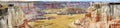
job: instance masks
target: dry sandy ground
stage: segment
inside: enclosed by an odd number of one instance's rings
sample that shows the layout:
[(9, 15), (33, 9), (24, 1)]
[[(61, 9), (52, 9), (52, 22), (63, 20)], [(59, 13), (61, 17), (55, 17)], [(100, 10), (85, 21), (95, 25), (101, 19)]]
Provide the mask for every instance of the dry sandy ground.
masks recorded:
[(83, 18), (81, 17), (85, 14), (79, 14), (67, 15), (63, 15), (51, 14), (45, 14), (45, 16), (50, 17), (55, 17), (57, 19), (47, 20), (43, 20), (45, 21), (38, 20), (34, 22), (29, 22), (29, 25), (33, 26), (35, 28), (41, 28), (39, 27), (48, 28), (76, 28), (72, 26), (71, 25), (72, 22), (81, 18)]

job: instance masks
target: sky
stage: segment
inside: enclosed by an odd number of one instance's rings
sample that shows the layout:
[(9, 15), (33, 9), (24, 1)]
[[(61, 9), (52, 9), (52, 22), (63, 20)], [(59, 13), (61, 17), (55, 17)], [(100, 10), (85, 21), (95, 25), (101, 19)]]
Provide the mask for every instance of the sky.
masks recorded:
[(119, 2), (120, 0), (25, 0), (28, 1), (91, 1), (98, 2), (96, 1), (108, 2)]

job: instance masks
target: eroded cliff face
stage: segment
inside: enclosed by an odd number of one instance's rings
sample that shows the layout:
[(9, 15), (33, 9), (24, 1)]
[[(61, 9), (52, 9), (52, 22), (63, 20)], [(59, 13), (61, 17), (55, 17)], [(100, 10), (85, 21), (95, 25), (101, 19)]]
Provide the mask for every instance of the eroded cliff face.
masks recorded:
[[(111, 7), (114, 7), (114, 10), (112, 12), (110, 12), (110, 9), (112, 8), (108, 6), (101, 6), (101, 7), (97, 8), (96, 7), (100, 6), (99, 5), (95, 7), (94, 5), (88, 8), (87, 13), (85, 14), (85, 17), (82, 18), (82, 20), (79, 20), (79, 24), (81, 24), (84, 23), (84, 25), (79, 25), (79, 28), (83, 27), (82, 28), (120, 28), (119, 21), (120, 21), (120, 19), (118, 17), (119, 17), (119, 14), (118, 14), (120, 10), (118, 8), (119, 8), (119, 5), (115, 5)], [(87, 21), (89, 21), (90, 22), (84, 23), (84, 22), (86, 22), (86, 19), (88, 19)], [(84, 26), (87, 26), (87, 27), (84, 27)], [(113, 14), (111, 15), (111, 13)], [(91, 11), (94, 10), (94, 11)], [(113, 12), (115, 12), (113, 13)], [(90, 20), (90, 21), (89, 21)]]

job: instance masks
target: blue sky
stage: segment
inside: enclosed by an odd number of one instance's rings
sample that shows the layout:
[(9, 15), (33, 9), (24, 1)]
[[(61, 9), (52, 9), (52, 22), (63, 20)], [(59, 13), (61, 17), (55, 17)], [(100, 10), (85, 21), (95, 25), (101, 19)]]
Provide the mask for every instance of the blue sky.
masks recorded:
[(100, 1), (105, 2), (119, 2), (120, 0), (27, 0), (30, 1), (92, 1), (96, 2)]

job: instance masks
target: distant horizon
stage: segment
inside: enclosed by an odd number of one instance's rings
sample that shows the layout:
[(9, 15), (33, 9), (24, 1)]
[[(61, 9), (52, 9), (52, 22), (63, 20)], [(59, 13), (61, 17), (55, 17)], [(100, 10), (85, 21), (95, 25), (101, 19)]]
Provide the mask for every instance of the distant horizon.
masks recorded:
[(70, 1), (75, 2), (120, 2), (120, 0), (0, 0), (1, 1), (52, 1), (63, 2), (72, 2)]
[(78, 2), (76, 1), (81, 2), (119, 2), (120, 0), (24, 0), (27, 1), (56, 1), (60, 2), (58, 1), (63, 2), (68, 2), (72, 1), (73, 2)]
[[(35, 6), (39, 8), (44, 9), (52, 6), (52, 8), (65, 8), (63, 7), (67, 6), (68, 2), (34, 2), (34, 6)], [(90, 3), (88, 2), (69, 2), (69, 6), (72, 7), (84, 9), (88, 7)], [(59, 6), (56, 6), (57, 5)]]

